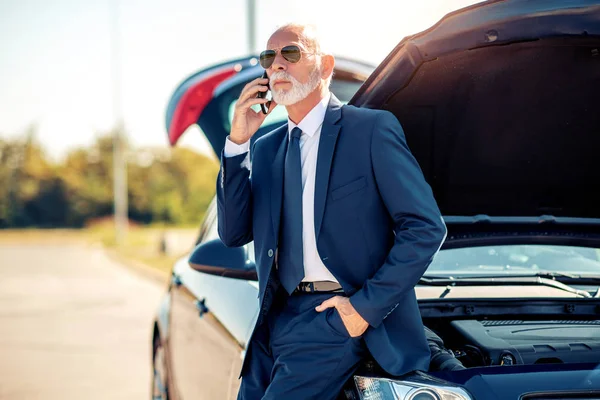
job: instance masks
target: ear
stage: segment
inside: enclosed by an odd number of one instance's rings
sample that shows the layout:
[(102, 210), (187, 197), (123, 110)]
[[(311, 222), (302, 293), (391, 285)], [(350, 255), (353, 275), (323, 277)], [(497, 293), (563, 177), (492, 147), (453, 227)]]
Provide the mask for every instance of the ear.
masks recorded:
[(332, 75), (335, 64), (335, 60), (333, 56), (331, 55), (325, 54), (321, 56), (322, 68), (321, 79), (325, 79)]

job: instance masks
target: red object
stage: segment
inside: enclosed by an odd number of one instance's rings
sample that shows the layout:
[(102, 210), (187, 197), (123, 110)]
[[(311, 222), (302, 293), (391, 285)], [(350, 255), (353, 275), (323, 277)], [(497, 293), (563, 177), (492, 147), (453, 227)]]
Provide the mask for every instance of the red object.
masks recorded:
[(169, 127), (168, 137), (171, 146), (174, 146), (188, 127), (197, 122), (200, 115), (209, 102), (212, 100), (214, 91), (219, 84), (232, 76), (237, 72), (235, 68), (231, 67), (224, 70), (221, 70), (197, 83), (192, 86), (186, 91), (177, 105), (174, 112), (173, 118)]

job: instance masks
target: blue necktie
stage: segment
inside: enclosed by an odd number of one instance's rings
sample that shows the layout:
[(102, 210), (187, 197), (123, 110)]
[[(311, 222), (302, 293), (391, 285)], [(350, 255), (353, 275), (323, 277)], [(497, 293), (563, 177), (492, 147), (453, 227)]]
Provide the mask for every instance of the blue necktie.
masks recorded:
[(280, 280), (287, 292), (291, 294), (304, 277), (302, 229), (302, 187), (301, 158), (299, 141), (302, 133), (301, 129), (297, 127), (292, 130), (286, 154), (284, 170), (283, 204), (278, 261), (278, 268)]

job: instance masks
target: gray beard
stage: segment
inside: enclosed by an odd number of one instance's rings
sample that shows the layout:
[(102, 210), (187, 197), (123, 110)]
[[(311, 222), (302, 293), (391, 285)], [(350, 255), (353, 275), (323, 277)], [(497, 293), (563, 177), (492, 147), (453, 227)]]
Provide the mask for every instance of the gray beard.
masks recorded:
[(303, 84), (298, 81), (286, 72), (284, 71), (278, 71), (273, 73), (270, 78), (271, 82), (278, 79), (288, 81), (292, 84), (292, 88), (288, 90), (282, 90), (272, 89), (272, 96), (276, 103), (285, 106), (293, 105), (305, 99), (309, 94), (315, 90), (320, 82), (320, 68), (316, 67), (311, 73), (307, 82)]

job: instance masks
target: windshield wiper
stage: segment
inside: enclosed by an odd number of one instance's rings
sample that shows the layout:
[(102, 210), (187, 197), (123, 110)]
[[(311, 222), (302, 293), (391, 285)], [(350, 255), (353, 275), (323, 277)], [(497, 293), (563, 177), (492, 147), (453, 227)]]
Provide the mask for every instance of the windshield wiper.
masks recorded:
[(539, 277), (570, 284), (574, 283), (582, 285), (600, 285), (600, 275), (592, 274), (584, 274), (582, 275), (563, 272), (547, 271), (541, 271), (534, 273), (514, 273), (494, 275), (490, 274), (467, 274), (458, 276), (438, 275), (433, 275), (427, 274), (422, 277), (426, 279), (448, 279), (452, 280), (477, 279), (508, 278)]
[[(541, 271), (534, 274), (527, 274), (528, 277), (532, 275), (545, 278), (557, 280), (564, 283), (592, 284), (590, 285), (600, 284), (600, 275), (590, 274), (575, 274), (563, 272), (549, 271)], [(513, 276), (519, 276), (518, 274)]]
[[(449, 287), (454, 286), (496, 286), (509, 284), (512, 285), (530, 285), (534, 286), (539, 285), (551, 287), (581, 296), (587, 298), (594, 297), (586, 291), (573, 288), (557, 280), (554, 271), (549, 276), (548, 273), (538, 273), (530, 275), (514, 275), (492, 276), (480, 276), (458, 277), (449, 276), (443, 277), (426, 275), (420, 279), (419, 284), (427, 286), (449, 286), (446, 291), (440, 296), (443, 297), (449, 292)], [(600, 283), (600, 277), (593, 277), (598, 283)], [(570, 279), (575, 276), (569, 276)]]
[(567, 273), (563, 272), (547, 271), (542, 271), (534, 274), (533, 275), (537, 276), (551, 279), (556, 278), (562, 278), (564, 277), (574, 279), (580, 279), (581, 275)]

